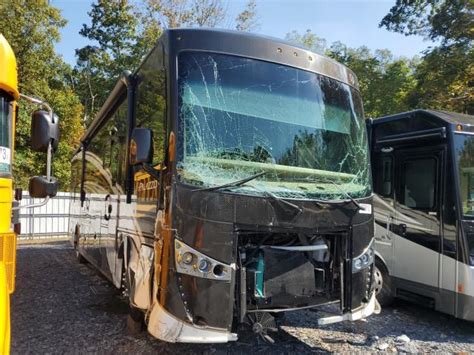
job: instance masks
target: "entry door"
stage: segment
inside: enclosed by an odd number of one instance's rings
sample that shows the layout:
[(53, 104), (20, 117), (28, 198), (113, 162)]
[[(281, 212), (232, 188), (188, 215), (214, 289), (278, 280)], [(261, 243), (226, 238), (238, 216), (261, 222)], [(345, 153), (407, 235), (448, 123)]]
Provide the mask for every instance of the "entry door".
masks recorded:
[(439, 285), (440, 250), (441, 246), (440, 227), (440, 214), (442, 177), (441, 170), (443, 163), (443, 150), (422, 150), (415, 149), (396, 151), (396, 197), (394, 222), (391, 227), (394, 238), (394, 276), (406, 280), (414, 282), (413, 287), (422, 286), (421, 289), (427, 293), (438, 291)]

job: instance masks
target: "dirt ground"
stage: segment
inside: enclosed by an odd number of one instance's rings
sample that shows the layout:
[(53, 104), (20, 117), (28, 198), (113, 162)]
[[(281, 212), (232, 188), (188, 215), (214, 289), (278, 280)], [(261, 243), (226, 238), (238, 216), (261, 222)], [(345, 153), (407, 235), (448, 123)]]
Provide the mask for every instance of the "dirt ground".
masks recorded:
[(385, 351), (390, 352), (474, 352), (474, 323), (468, 323), (440, 313), (403, 302), (398, 302), (392, 307), (382, 310), (381, 315), (374, 315), (365, 320), (352, 323), (347, 322), (323, 327), (317, 325), (317, 313), (310, 311), (289, 312), (282, 321), (279, 331), (273, 335), (276, 344), (265, 343), (248, 331), (241, 334), (238, 343), (204, 345), (188, 344), (169, 344), (156, 340), (144, 333), (138, 336), (129, 335), (126, 329), (127, 306), (118, 291), (89, 266), (77, 263), (72, 247), (65, 241), (56, 241), (48, 243), (21, 244), (18, 251), (17, 288), (12, 300), (12, 353), (125, 353), (174, 353), (178, 352), (195, 353), (245, 353), (256, 352), (273, 353)]

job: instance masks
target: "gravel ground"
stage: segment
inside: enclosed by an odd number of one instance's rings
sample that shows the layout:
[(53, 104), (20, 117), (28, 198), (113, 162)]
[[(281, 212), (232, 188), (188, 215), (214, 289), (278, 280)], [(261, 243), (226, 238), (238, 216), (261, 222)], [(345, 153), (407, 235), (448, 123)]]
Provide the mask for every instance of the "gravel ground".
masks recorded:
[(380, 351), (399, 352), (474, 352), (474, 324), (463, 321), (426, 309), (421, 308), (399, 301), (394, 307), (384, 309), (380, 315), (374, 315), (363, 321), (342, 323), (324, 327), (317, 327), (316, 312), (302, 311), (288, 313), (281, 323), (280, 330), (272, 336), (277, 341), (273, 345), (264, 343), (249, 333), (242, 334), (238, 342), (225, 344), (200, 345), (190, 344), (167, 344), (154, 339), (144, 333), (138, 336), (128, 335), (126, 328), (127, 306), (121, 298), (119, 292), (89, 266), (78, 264), (69, 242), (55, 242), (51, 243), (20, 245), (18, 253), (17, 288), (12, 300), (12, 353), (82, 353), (86, 352), (115, 353), (149, 353), (153, 352), (172, 353), (181, 351), (188, 353), (270, 352), (275, 353)]

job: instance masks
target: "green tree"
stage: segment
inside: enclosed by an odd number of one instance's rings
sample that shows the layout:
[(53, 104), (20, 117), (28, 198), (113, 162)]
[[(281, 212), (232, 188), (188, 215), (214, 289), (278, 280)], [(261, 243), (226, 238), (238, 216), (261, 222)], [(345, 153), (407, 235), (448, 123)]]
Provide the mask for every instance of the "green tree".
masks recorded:
[(327, 43), (325, 39), (319, 37), (315, 34), (309, 29), (303, 34), (301, 34), (297, 31), (293, 31), (286, 34), (285, 39), (290, 42), (303, 46), (314, 52), (322, 54), (326, 53), (327, 47)]
[(77, 82), (76, 89), (82, 98), (85, 108), (85, 119), (86, 123), (90, 122), (107, 97), (123, 70), (128, 69), (132, 70), (137, 67), (141, 59), (142, 51), (136, 46), (138, 37), (137, 32), (138, 21), (132, 6), (128, 0), (100, 0), (92, 4), (92, 8), (88, 13), (91, 19), (91, 26), (84, 24), (79, 33), (91, 41), (91, 44), (76, 50), (77, 64), (75, 71), (75, 75)]
[(474, 3), (470, 0), (419, 0), (407, 1), (398, 0), (395, 4), (378, 26), (407, 35), (421, 35), (428, 39), (441, 41), (439, 45), (426, 51), (415, 72), (416, 86), (408, 98), (411, 107), (419, 107), (443, 109), (474, 114), (474, 49), (473, 45), (474, 33)]
[(146, 5), (153, 17), (157, 18), (164, 28), (193, 27), (215, 27), (223, 22), (226, 16), (226, 8), (223, 0), (146, 0)]
[[(65, 25), (66, 21), (62, 18), (59, 10), (49, 5), (46, 1), (30, 0), (9, 0), (0, 4), (0, 28), (2, 33), (9, 42), (15, 53), (17, 60), (20, 92), (29, 95), (38, 97), (48, 102), (60, 118), (61, 140), (53, 166), (54, 173), (59, 179), (62, 190), (69, 188), (70, 172), (70, 160), (73, 150), (77, 146), (83, 131), (81, 123), (82, 106), (71, 84), (71, 70), (55, 52), (54, 45), (60, 38), (59, 29)], [(29, 104), (24, 101), (20, 101), (20, 109), (15, 128), (15, 152), (13, 169), (15, 177), (15, 186), (27, 188), (29, 176), (44, 174), (45, 168), (45, 155), (32, 152), (30, 148), (30, 113), (38, 107)]]
[(428, 39), (435, 40), (441, 40), (444, 46), (451, 43), (470, 42), (474, 39), (474, 2), (471, 0), (397, 0), (395, 5), (391, 9), (389, 13), (380, 22), (379, 27), (385, 27), (387, 30), (402, 33), (406, 35), (421, 35)]
[(255, 30), (259, 27), (258, 23), (257, 12), (257, 5), (256, 0), (250, 0), (246, 5), (245, 9), (240, 13), (237, 16), (235, 20), (236, 24), (236, 29), (240, 31), (251, 31)]

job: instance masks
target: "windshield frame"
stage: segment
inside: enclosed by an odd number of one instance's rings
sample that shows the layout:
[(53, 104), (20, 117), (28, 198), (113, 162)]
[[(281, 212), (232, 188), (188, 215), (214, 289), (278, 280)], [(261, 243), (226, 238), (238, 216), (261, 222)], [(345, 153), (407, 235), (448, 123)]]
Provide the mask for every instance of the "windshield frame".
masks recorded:
[[(331, 201), (345, 201), (348, 197), (356, 199), (360, 199), (369, 198), (372, 194), (372, 181), (370, 161), (370, 150), (364, 116), (363, 104), (360, 92), (356, 87), (347, 83), (326, 75), (299, 67), (286, 64), (238, 54), (211, 50), (183, 49), (177, 53), (176, 62), (176, 77), (179, 78), (181, 69), (179, 65), (179, 57), (185, 53), (203, 53), (212, 55), (214, 54), (246, 59), (258, 62), (273, 64), (278, 66), (287, 67), (296, 71), (306, 72), (317, 77), (339, 83), (347, 87), (351, 104), (361, 106), (355, 117), (351, 115), (351, 125), (353, 125), (352, 120), (357, 120), (359, 128), (356, 130), (361, 134), (365, 135), (367, 171), (367, 176), (364, 180), (364, 184), (360, 183), (360, 187), (355, 193), (342, 189), (342, 184), (338, 185), (344, 192), (334, 190), (334, 191), (322, 194), (324, 200)], [(183, 98), (180, 92), (180, 79), (176, 81), (177, 105), (177, 124), (178, 132), (176, 144), (177, 152), (176, 161), (178, 166), (184, 157), (184, 132), (182, 127), (183, 123), (180, 110), (183, 104)], [(265, 193), (260, 193), (252, 185), (245, 189), (245, 185), (242, 185), (242, 189), (237, 189), (223, 190), (227, 193), (257, 196), (265, 196)], [(178, 178), (177, 183), (194, 188), (211, 188), (219, 184), (203, 185), (197, 185), (188, 181), (184, 181), (180, 175), (178, 167)], [(278, 196), (286, 199), (307, 200), (320, 200), (320, 197), (292, 196)], [(341, 172), (333, 172), (336, 174), (349, 174)], [(327, 184), (336, 184), (332, 181), (328, 181)], [(347, 177), (341, 177), (342, 181)], [(348, 134), (353, 138), (350, 131)], [(354, 104), (355, 100), (359, 102)], [(320, 182), (311, 182), (315, 184)], [(354, 194), (361, 193), (358, 195)]]
[[(459, 209), (460, 215), (462, 220), (474, 221), (474, 212), (472, 215), (466, 214), (465, 215), (463, 201), (463, 196), (462, 187), (463, 189), (462, 174), (460, 160), (457, 149), (456, 148), (459, 141), (458, 137), (463, 137), (464, 139), (468, 137), (474, 143), (474, 133), (470, 132), (454, 131), (453, 140), (453, 149), (455, 169), (456, 183), (458, 187), (458, 193), (457, 200), (459, 205)], [(474, 181), (474, 170), (472, 176), (468, 177)], [(474, 169), (474, 165), (471, 167)], [(469, 181), (468, 183), (468, 189), (469, 187)]]

